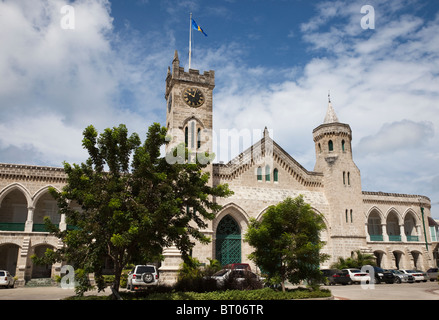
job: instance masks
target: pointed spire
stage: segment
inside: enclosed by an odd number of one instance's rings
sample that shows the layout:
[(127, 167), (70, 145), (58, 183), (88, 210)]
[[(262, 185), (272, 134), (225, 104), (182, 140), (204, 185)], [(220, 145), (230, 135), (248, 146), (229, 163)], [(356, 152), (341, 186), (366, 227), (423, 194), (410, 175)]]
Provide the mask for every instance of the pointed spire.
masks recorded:
[(179, 51), (175, 50), (173, 62), (176, 61), (180, 62), (179, 61), (178, 52)]
[(265, 127), (263, 133), (263, 138), (269, 137), (269, 132), (266, 126)]
[(330, 94), (328, 91), (328, 106), (326, 115), (324, 120), (324, 124), (339, 122), (338, 118), (332, 106), (331, 100), (330, 98)]

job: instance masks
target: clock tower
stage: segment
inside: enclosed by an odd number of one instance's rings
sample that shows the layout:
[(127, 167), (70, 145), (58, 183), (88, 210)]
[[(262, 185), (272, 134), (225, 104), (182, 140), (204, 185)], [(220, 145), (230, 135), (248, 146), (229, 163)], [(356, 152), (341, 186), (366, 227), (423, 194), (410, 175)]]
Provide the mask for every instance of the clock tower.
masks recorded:
[[(201, 162), (201, 159), (207, 163), (208, 158), (202, 158), (198, 155), (204, 155), (205, 152), (212, 153), (212, 131), (213, 127), (212, 102), (212, 92), (215, 86), (214, 75), (214, 70), (206, 71), (202, 74), (197, 70), (191, 69), (186, 72), (180, 65), (177, 51), (175, 51), (172, 68), (168, 68), (168, 73), (166, 79), (166, 89), (165, 93), (166, 105), (166, 126), (168, 130), (168, 136), (169, 142), (166, 147), (167, 154), (175, 147), (183, 143), (185, 143), (187, 149), (191, 152), (191, 156), (187, 160), (192, 162), (197, 161)], [(180, 252), (174, 245), (163, 250), (164, 260), (160, 268), (161, 277), (165, 283), (175, 283), (182, 260)], [(197, 244), (193, 249), (193, 256), (212, 257), (212, 249), (210, 245), (206, 244)], [(211, 221), (206, 221), (207, 225), (207, 229), (199, 230), (204, 234), (211, 237), (213, 233)], [(212, 186), (213, 182), (212, 175), (212, 161), (202, 170), (211, 174), (208, 184)], [(177, 158), (170, 156), (172, 161), (179, 160), (179, 155), (177, 151)]]
[(177, 50), (175, 52), (172, 64), (172, 71), (168, 68), (165, 97), (167, 104), (166, 121), (166, 125), (170, 142), (167, 146), (167, 152), (172, 148), (183, 142), (189, 150), (195, 153), (205, 152), (212, 153), (212, 92), (215, 86), (214, 75), (214, 70), (206, 71), (202, 74), (197, 70), (189, 69), (187, 73), (182, 66), (181, 68)]

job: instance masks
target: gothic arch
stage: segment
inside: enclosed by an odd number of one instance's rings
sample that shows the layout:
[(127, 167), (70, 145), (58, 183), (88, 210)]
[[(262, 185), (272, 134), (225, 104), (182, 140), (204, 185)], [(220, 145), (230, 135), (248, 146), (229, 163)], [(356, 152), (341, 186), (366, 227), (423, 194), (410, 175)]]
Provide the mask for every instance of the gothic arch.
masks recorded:
[(198, 125), (202, 128), (204, 129), (206, 128), (203, 122), (199, 119), (193, 115), (185, 119), (182, 123), (182, 128), (185, 128), (189, 122), (193, 120), (196, 121), (197, 125)]
[(0, 192), (0, 206), (3, 200), (9, 192), (16, 190), (20, 191), (24, 196), (26, 198), (27, 206), (29, 207), (33, 205), (32, 197), (31, 196), (29, 192), (22, 184), (18, 183), (13, 183), (3, 188)]
[(247, 227), (249, 224), (250, 217), (249, 216), (240, 206), (234, 203), (229, 203), (225, 205), (224, 205), (222, 209), (217, 215), (213, 222), (212, 228), (215, 233), (220, 221), (227, 215), (231, 215), (241, 227), (241, 230), (247, 229)]
[(57, 188), (51, 185), (48, 185), (41, 188), (36, 192), (35, 193), (32, 198), (33, 198), (33, 205), (35, 206), (40, 198), (45, 194), (49, 194), (49, 188), (52, 187), (56, 189), (58, 192), (62, 191)]
[(392, 207), (388, 209), (385, 215), (386, 217), (386, 221), (387, 219), (388, 218), (390, 214), (395, 214), (398, 219), (398, 221), (400, 224), (403, 223), (403, 218), (400, 213), (395, 207)]
[(406, 209), (406, 210), (402, 216), (403, 222), (410, 213), (414, 218), (417, 223), (419, 223), (420, 219), (420, 216), (411, 208), (410, 208)]
[(369, 217), (372, 213), (376, 212), (379, 216), (382, 222), (386, 220), (383, 213), (382, 212), (378, 207), (374, 206), (367, 211), (367, 212), (365, 216), (367, 222)]

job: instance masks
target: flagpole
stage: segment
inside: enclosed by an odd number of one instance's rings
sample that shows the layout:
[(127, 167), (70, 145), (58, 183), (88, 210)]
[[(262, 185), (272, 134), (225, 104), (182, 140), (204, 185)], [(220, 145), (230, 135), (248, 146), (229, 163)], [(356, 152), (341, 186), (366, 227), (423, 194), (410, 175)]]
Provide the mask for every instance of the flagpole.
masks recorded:
[(189, 39), (189, 70), (191, 67), (191, 42), (192, 26), (192, 13), (190, 13), (190, 22)]

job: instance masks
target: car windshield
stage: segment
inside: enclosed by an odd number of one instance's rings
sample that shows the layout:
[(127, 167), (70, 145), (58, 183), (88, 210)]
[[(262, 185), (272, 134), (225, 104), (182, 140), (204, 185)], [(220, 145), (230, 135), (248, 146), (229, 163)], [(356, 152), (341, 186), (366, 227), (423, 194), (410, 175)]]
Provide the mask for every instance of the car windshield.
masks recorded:
[(407, 273), (417, 273), (413, 270), (406, 270)]
[(228, 272), (230, 270), (226, 269), (222, 269), (224, 270), (221, 270), (215, 273), (213, 276), (222, 276)]
[(1, 277), (5, 276), (5, 272), (4, 271), (0, 271), (0, 277)]
[(402, 274), (402, 272), (398, 270), (389, 270), (393, 273), (398, 274)]
[(155, 268), (152, 266), (138, 266), (137, 268), (137, 272), (135, 273), (140, 274), (142, 274), (147, 272), (152, 273), (156, 272), (155, 271)]
[(361, 273), (361, 270), (359, 269), (350, 269), (351, 272), (356, 273)]

